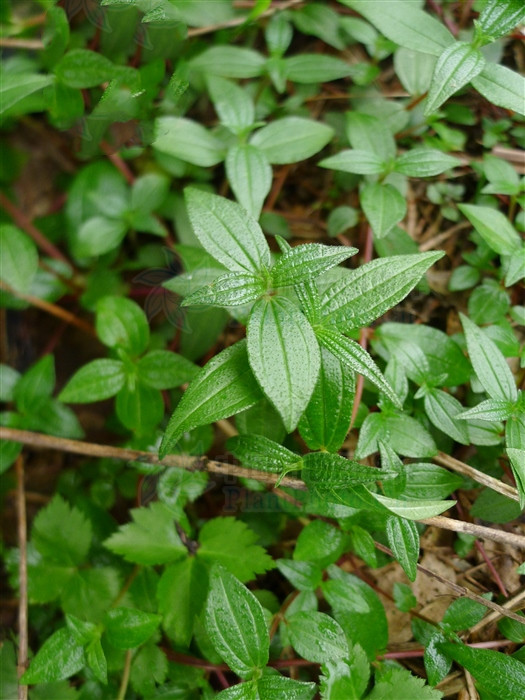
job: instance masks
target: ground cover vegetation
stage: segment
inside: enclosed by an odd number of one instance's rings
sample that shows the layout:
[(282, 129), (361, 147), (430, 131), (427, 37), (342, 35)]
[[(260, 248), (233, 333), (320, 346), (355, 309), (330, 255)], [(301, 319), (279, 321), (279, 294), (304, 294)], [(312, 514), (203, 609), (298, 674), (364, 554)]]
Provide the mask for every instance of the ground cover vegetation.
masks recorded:
[(525, 689), (523, 522), (525, 499), (524, 200), (525, 87), (522, 0), (342, 0), (338, 2), (194, 0), (8, 0), (1, 4), (0, 304), (4, 328), (0, 364), (3, 571), (9, 583), (2, 605), (1, 697), (61, 700), (161, 698), (437, 700), (442, 697), (517, 700)]

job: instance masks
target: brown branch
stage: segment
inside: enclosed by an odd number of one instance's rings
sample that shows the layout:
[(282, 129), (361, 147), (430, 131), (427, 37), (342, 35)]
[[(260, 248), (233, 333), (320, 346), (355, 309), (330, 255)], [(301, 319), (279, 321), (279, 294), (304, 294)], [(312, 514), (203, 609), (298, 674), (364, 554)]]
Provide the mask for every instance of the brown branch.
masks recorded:
[(4, 193), (0, 192), (0, 204), (6, 211), (13, 220), (15, 224), (29, 235), (40, 249), (43, 252), (52, 258), (60, 261), (67, 265), (70, 270), (74, 271), (73, 265), (53, 243), (46, 238), (46, 237), (18, 207), (6, 197)]
[(0, 281), (0, 289), (9, 292), (19, 299), (25, 301), (33, 306), (70, 324), (75, 326), (85, 332), (96, 337), (96, 331), (90, 324), (83, 320), (78, 318), (72, 313), (67, 311), (61, 307), (34, 296), (22, 293), (15, 290), (5, 283)]
[[(523, 609), (523, 602), (525, 598), (525, 588), (512, 598), (506, 601), (502, 606), (502, 608), (507, 610), (518, 609)], [(478, 633), (481, 629), (502, 617), (498, 610), (489, 614), (473, 627), (469, 632), (472, 635)], [(520, 617), (520, 621), (524, 624), (525, 618), (524, 617)]]
[[(187, 33), (187, 37), (190, 38), (210, 33), (224, 29), (234, 28), (242, 25), (246, 22), (247, 18), (243, 16), (241, 17), (237, 17), (222, 23), (189, 29)], [(257, 19), (267, 18), (278, 12), (303, 4), (305, 0), (289, 0), (285, 2), (277, 3), (264, 12), (259, 15)]]
[(43, 50), (45, 47), (44, 43), (40, 40), (36, 39), (28, 39), (18, 38), (4, 37), (0, 37), (0, 48), (15, 48), (29, 50)]
[[(28, 588), (27, 565), (27, 523), (24, 480), (25, 478), (23, 458), (21, 454), (16, 461), (17, 499), (17, 521), (19, 552), (19, 593), (18, 616), (19, 638), (18, 663), (18, 678), (20, 678), (27, 669), (28, 657)], [(18, 700), (27, 700), (28, 694), (28, 685), (18, 684)]]
[(463, 521), (441, 516), (436, 516), (419, 521), (425, 524), (457, 532), (467, 533), (483, 539), (487, 539), (516, 547), (521, 549), (525, 549), (525, 537), (504, 531), (486, 527)]
[[(475, 594), (467, 588), (459, 585), (447, 579), (418, 563), (416, 569), (425, 575), (438, 581), (455, 593), (460, 596), (464, 596), (496, 612), (498, 616), (504, 616), (514, 620), (525, 625), (525, 619), (510, 611), (504, 607)], [(377, 542), (373, 542), (376, 548), (390, 556), (395, 558), (391, 550), (387, 547)]]
[(437, 463), (470, 478), (483, 485), (515, 501), (519, 502), (519, 496), (517, 490), (513, 487), (508, 485), (501, 481), (483, 473), (472, 467), (440, 451), (433, 459)]

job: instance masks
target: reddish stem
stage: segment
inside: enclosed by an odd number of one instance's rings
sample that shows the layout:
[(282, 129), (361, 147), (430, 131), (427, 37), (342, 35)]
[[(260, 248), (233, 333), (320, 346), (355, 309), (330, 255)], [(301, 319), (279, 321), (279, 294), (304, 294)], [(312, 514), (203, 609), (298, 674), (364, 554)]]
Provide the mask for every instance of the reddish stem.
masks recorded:
[(119, 170), (129, 184), (133, 184), (136, 178), (127, 164), (118, 153), (113, 152), (110, 144), (105, 141), (101, 141), (100, 148), (117, 169)]

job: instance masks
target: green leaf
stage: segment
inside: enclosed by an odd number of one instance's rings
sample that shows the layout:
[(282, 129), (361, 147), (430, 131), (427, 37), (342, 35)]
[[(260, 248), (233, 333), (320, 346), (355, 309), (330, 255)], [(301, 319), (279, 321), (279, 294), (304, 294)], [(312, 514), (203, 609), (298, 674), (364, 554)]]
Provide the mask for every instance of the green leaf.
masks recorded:
[(311, 398), (299, 423), (299, 430), (303, 439), (311, 450), (326, 450), (330, 452), (337, 452), (345, 440), (349, 427), (353, 405), (355, 386), (353, 372), (329, 351), (321, 346), (321, 364), (319, 376)]
[(147, 566), (170, 563), (183, 557), (188, 551), (181, 541), (176, 529), (171, 509), (160, 502), (154, 502), (148, 507), (135, 508), (131, 512), (133, 522), (123, 525), (104, 542), (104, 546), (111, 551), (122, 556), (127, 561)]
[(332, 578), (321, 582), (323, 594), (330, 606), (335, 610), (345, 610), (356, 613), (366, 614), (370, 612), (370, 606), (362, 590), (358, 587), (351, 585), (351, 582)]
[(206, 598), (208, 582), (206, 567), (197, 557), (188, 557), (166, 567), (160, 578), (157, 589), (158, 610), (162, 617), (162, 625), (168, 636), (177, 645), (187, 648), (192, 638), (196, 616), (200, 614)]
[(425, 684), (424, 679), (413, 675), (406, 669), (392, 667), (387, 667), (378, 678), (371, 693), (367, 696), (367, 700), (408, 700), (408, 698), (413, 698), (419, 700), (440, 700), (443, 696), (442, 692)]
[(498, 697), (510, 699), (520, 697), (525, 685), (525, 665), (517, 659), (497, 651), (475, 648), (460, 644), (447, 643), (440, 644), (440, 648), (447, 656), (463, 666), (471, 673), (481, 688)]
[(379, 369), (370, 356), (359, 344), (337, 332), (324, 328), (320, 328), (316, 334), (321, 344), (325, 347), (341, 361), (347, 365), (354, 371), (358, 373), (376, 385), (380, 391), (384, 392), (396, 406), (401, 407), (400, 401)]
[(435, 149), (423, 148), (414, 148), (401, 155), (396, 161), (394, 168), (395, 171), (411, 177), (428, 177), (440, 174), (450, 169), (462, 165), (459, 159)]
[(34, 73), (23, 73), (13, 72), (12, 74), (4, 73), (0, 87), (0, 116), (7, 112), (27, 97), (41, 90), (54, 83), (54, 76)]
[[(68, 566), (75, 566), (84, 562), (91, 544), (92, 532), (91, 524), (80, 510), (70, 506), (60, 495), (56, 494), (47, 506), (39, 511), (33, 522), (31, 541), (39, 552), (48, 562)], [(63, 527), (67, 522), (67, 528)]]
[(377, 556), (373, 538), (368, 531), (358, 525), (353, 525), (349, 528), (350, 544), (351, 548), (368, 566), (373, 568), (377, 567)]
[(323, 663), (348, 656), (349, 652), (348, 642), (341, 626), (332, 618), (328, 615), (320, 612), (314, 612), (300, 611), (287, 618), (287, 629), (292, 645), (301, 657), (313, 662)]
[(428, 91), (436, 61), (436, 57), (441, 51), (434, 55), (424, 53), (400, 46), (394, 53), (394, 65), (396, 74), (403, 86), (410, 95), (417, 96), (423, 95)]
[(340, 530), (328, 523), (320, 520), (313, 520), (304, 527), (300, 533), (297, 539), (293, 554), (294, 561), (312, 561), (319, 564), (323, 568), (336, 561), (342, 553), (345, 545), (344, 537)]
[(228, 180), (233, 191), (238, 201), (254, 219), (258, 219), (265, 199), (271, 188), (272, 180), (272, 169), (264, 153), (258, 148), (249, 144), (236, 144), (228, 149), (225, 163)]
[[(457, 386), (468, 381), (471, 372), (469, 363), (458, 345), (442, 331), (430, 326), (423, 325), (395, 323), (384, 323), (374, 331), (378, 341), (377, 349), (380, 355), (386, 359), (394, 355), (402, 365), (408, 378), (418, 382), (420, 377), (418, 370), (419, 358), (414, 368), (406, 362), (406, 357), (403, 350), (409, 343), (409, 347), (417, 347), (427, 360), (430, 368), (435, 375), (441, 377), (440, 386)], [(381, 348), (382, 344), (387, 353)]]
[(20, 373), (13, 368), (5, 364), (0, 364), (0, 401), (5, 402), (9, 402), (14, 400), (14, 390), (18, 381), (19, 381), (21, 377)]
[(345, 596), (336, 600), (332, 598), (331, 603), (334, 616), (343, 628), (347, 631), (352, 644), (359, 644), (365, 651), (370, 662), (375, 661), (377, 654), (382, 652), (388, 643), (388, 627), (385, 611), (382, 603), (375, 591), (368, 585), (355, 576), (347, 573), (335, 565), (331, 565), (328, 569), (330, 579), (343, 584), (347, 592)]
[(402, 583), (396, 582), (394, 583), (393, 592), (394, 600), (397, 608), (403, 612), (408, 612), (413, 608), (417, 606), (417, 599), (409, 585)]
[(278, 443), (282, 442), (286, 434), (286, 430), (283, 424), (280, 416), (268, 399), (262, 398), (259, 402), (250, 408), (236, 415), (236, 426), (241, 435), (260, 435)]
[(297, 590), (302, 591), (315, 591), (321, 583), (322, 577), (322, 571), (321, 567), (318, 563), (311, 561), (296, 561), (288, 559), (277, 559), (275, 563), (280, 572), (284, 575)]
[(450, 291), (463, 291), (473, 287), (480, 281), (480, 273), (478, 269), (468, 265), (460, 265), (453, 270), (449, 280), (449, 284), (448, 286)]
[(304, 465), (301, 475), (306, 483), (314, 492), (327, 495), (336, 493), (339, 489), (358, 484), (370, 483), (387, 478), (386, 473), (382, 470), (362, 465), (339, 455), (321, 452), (307, 454), (303, 456)]
[(261, 387), (280, 413), (287, 431), (292, 432), (295, 428), (311, 397), (320, 368), (320, 351), (312, 328), (305, 317), (294, 303), (283, 297), (262, 298), (254, 304), (247, 328), (248, 353), (251, 367)]
[(18, 228), (10, 224), (2, 223), (0, 227), (0, 255), (2, 262), (0, 269), (0, 279), (5, 282), (17, 292), (24, 294), (29, 292), (38, 268), (38, 254), (36, 246), (31, 239)]
[(149, 342), (149, 327), (147, 318), (143, 310), (134, 302), (126, 298), (114, 296), (105, 296), (97, 302), (96, 329), (99, 340), (109, 347), (121, 347), (133, 356), (141, 355), (145, 350)]
[(32, 660), (29, 668), (20, 679), (20, 684), (49, 683), (67, 678), (79, 672), (85, 666), (84, 648), (74, 640), (74, 635), (65, 627), (55, 632), (46, 640)]
[(115, 409), (117, 416), (123, 425), (130, 430), (133, 430), (142, 435), (148, 432), (158, 424), (162, 419), (164, 415), (164, 405), (160, 391), (140, 383), (134, 386), (126, 385), (120, 390), (116, 397)]
[(449, 509), (455, 505), (456, 501), (441, 501), (421, 500), (409, 502), (390, 498), (377, 493), (369, 492), (373, 497), (386, 508), (395, 515), (408, 520), (420, 520), (432, 517), (441, 513)]
[(79, 89), (95, 87), (113, 78), (116, 71), (116, 68), (110, 60), (100, 53), (94, 51), (83, 49), (70, 49), (55, 67), (55, 73), (58, 80), (69, 87)]
[(411, 255), (395, 256), (376, 259), (351, 271), (345, 272), (344, 276), (326, 289), (321, 298), (322, 313), (324, 317), (333, 321), (340, 330), (344, 331), (367, 326), (401, 301), (421, 279), (430, 266), (443, 256), (443, 252), (437, 251)]
[(359, 700), (363, 695), (367, 687), (370, 674), (370, 667), (365, 653), (360, 645), (356, 644), (350, 649), (349, 659), (343, 659), (331, 660), (322, 665), (323, 674), (320, 679), (322, 699), (327, 700), (339, 700), (343, 698), (347, 700)]
[(386, 531), (389, 545), (395, 557), (411, 581), (415, 581), (417, 574), (417, 565), (419, 554), (419, 545), (420, 541), (418, 528), (413, 521), (394, 516), (389, 516), (386, 521)]
[(140, 381), (149, 386), (156, 389), (169, 389), (177, 387), (195, 378), (199, 371), (199, 367), (181, 355), (167, 350), (152, 350), (145, 355), (137, 362), (138, 376)]
[(298, 246), (284, 253), (273, 267), (271, 271), (273, 286), (278, 287), (291, 286), (304, 281), (313, 280), (318, 276), (331, 269), (358, 252), (356, 248), (344, 246), (329, 246), (317, 243), (311, 243)]
[(525, 88), (525, 77), (513, 71), (502, 65), (491, 63), (487, 63), (482, 70), (471, 82), (476, 89), (493, 104), (508, 109), (512, 110), (518, 114), (525, 115), (525, 109), (523, 99), (523, 95)]
[(461, 319), (464, 330), (470, 359), (478, 380), (491, 398), (515, 402), (517, 398), (517, 389), (512, 373), (504, 357), (492, 340), (464, 315), (460, 314)]
[(218, 46), (211, 46), (189, 61), (190, 68), (200, 70), (207, 75), (211, 75), (237, 79), (252, 78), (261, 75), (265, 64), (265, 57), (256, 51), (244, 47), (222, 45)]
[(262, 394), (249, 366), (245, 341), (241, 341), (220, 352), (202, 368), (186, 391), (171, 418), (166, 430), (159, 452), (162, 458), (173, 449), (183, 433), (201, 425), (205, 425), (235, 414), (253, 405), (262, 398)]
[(228, 440), (227, 445), (228, 449), (241, 461), (244, 466), (265, 471), (279, 473), (284, 470), (299, 469), (303, 466), (301, 456), (293, 452), (262, 435), (240, 435), (232, 437)]
[(213, 103), (222, 125), (226, 127), (236, 134), (240, 134), (247, 129), (252, 126), (255, 118), (255, 111), (253, 102), (251, 98), (245, 90), (235, 83), (220, 77), (211, 75), (207, 78), (207, 86)]
[(316, 691), (316, 684), (312, 682), (303, 682), (294, 680), (287, 677), (275, 675), (268, 675), (260, 678), (257, 682), (257, 690), (261, 700), (270, 700), (273, 698), (282, 698), (288, 700), (312, 700)]
[(506, 35), (525, 19), (525, 10), (521, 0), (487, 0), (476, 23), (476, 29), (493, 40)]
[(151, 172), (138, 177), (132, 185), (131, 194), (131, 209), (142, 213), (151, 212), (159, 208), (165, 200), (169, 190), (170, 181), (166, 176), (155, 172)]
[(208, 520), (201, 529), (199, 537), (200, 545), (197, 554), (199, 558), (211, 564), (217, 562), (223, 566), (241, 581), (252, 580), (255, 576), (273, 568), (273, 560), (257, 542), (259, 536), (243, 522), (231, 517), (221, 517)]
[(270, 640), (262, 607), (253, 594), (228, 571), (215, 564), (210, 573), (210, 587), (204, 617), (204, 626), (216, 651), (235, 673), (242, 678), (251, 678), (268, 663)]
[(110, 644), (118, 649), (133, 649), (145, 643), (157, 629), (160, 623), (161, 619), (159, 615), (148, 613), (138, 609), (123, 607), (118, 607), (108, 610), (105, 619), (105, 629), (108, 640)]
[(139, 697), (153, 697), (158, 691), (157, 684), (161, 686), (165, 683), (168, 673), (168, 660), (162, 649), (151, 641), (140, 648), (137, 653), (133, 655), (133, 661), (130, 674), (130, 683), (132, 687), (139, 695)]
[(360, 195), (360, 202), (364, 213), (375, 235), (380, 238), (388, 234), (395, 225), (405, 217), (407, 209), (407, 205), (405, 199), (396, 188), (389, 184), (369, 183), (362, 188)]
[(348, 6), (360, 13), (386, 37), (397, 44), (422, 53), (428, 53), (439, 56), (445, 48), (454, 42), (454, 37), (442, 23), (417, 7), (416, 3), (409, 2), (402, 0), (387, 0), (370, 2), (370, 0), (340, 0), (343, 4)]
[(435, 67), (425, 106), (425, 116), (433, 113), (450, 97), (460, 89), (466, 85), (482, 71), (485, 64), (485, 59), (481, 52), (470, 44), (465, 42), (457, 42), (445, 49), (439, 57)]
[(321, 167), (339, 171), (367, 175), (380, 174), (387, 168), (383, 158), (372, 151), (356, 149), (347, 149), (322, 160), (317, 164)]
[(519, 494), (520, 500), (520, 506), (525, 509), (525, 448), (518, 448), (507, 446), (506, 451), (508, 456)]
[(76, 258), (94, 257), (103, 255), (117, 248), (125, 237), (128, 228), (125, 222), (121, 220), (109, 218), (102, 216), (95, 216), (90, 218), (81, 225), (77, 232), (75, 240), (72, 248)]
[(39, 406), (48, 400), (52, 393), (55, 383), (55, 365), (53, 355), (48, 354), (43, 357), (34, 364), (19, 380), (14, 388), (13, 397), (20, 412), (31, 415), (37, 411)]
[(467, 426), (457, 420), (463, 408), (459, 401), (449, 394), (440, 390), (434, 388), (426, 392), (424, 398), (424, 404), (427, 415), (431, 422), (439, 429), (454, 440), (467, 446), (470, 443)]
[(442, 619), (442, 624), (448, 625), (452, 630), (456, 631), (467, 630), (481, 621), (487, 612), (487, 608), (480, 603), (466, 598), (458, 598), (451, 603), (447, 609)]
[(346, 113), (345, 118), (346, 133), (352, 148), (359, 149), (376, 154), (382, 161), (390, 161), (395, 158), (396, 152), (396, 143), (391, 130), (387, 124), (377, 117), (369, 114), (352, 111)]
[(266, 290), (266, 283), (261, 277), (249, 272), (236, 272), (220, 276), (208, 285), (197, 290), (184, 299), (182, 306), (201, 305), (226, 306), (240, 306), (257, 300)]
[(520, 237), (506, 216), (494, 208), (484, 206), (464, 204), (459, 204), (458, 208), (465, 215), (488, 245), (496, 252), (501, 255), (515, 255), (520, 249), (522, 244)]
[(514, 407), (514, 403), (504, 400), (489, 399), (479, 403), (471, 409), (465, 410), (456, 416), (457, 419), (465, 420), (478, 419), (476, 420), (498, 421), (507, 420), (512, 414)]
[(287, 79), (300, 84), (321, 83), (348, 77), (352, 72), (349, 64), (342, 60), (328, 55), (303, 53), (284, 59), (285, 73)]
[(88, 363), (79, 369), (68, 382), (59, 395), (59, 400), (68, 403), (87, 403), (104, 400), (113, 396), (124, 386), (125, 380), (124, 364), (119, 360), (105, 359), (98, 359)]
[(270, 163), (275, 164), (288, 164), (307, 159), (322, 149), (329, 142), (333, 135), (333, 129), (325, 124), (300, 117), (291, 116), (275, 120), (255, 133), (252, 137), (250, 143), (262, 150)]
[(183, 117), (163, 116), (155, 120), (154, 140), (152, 144), (153, 148), (160, 152), (198, 166), (205, 167), (211, 167), (224, 160), (225, 150), (224, 145), (201, 124)]
[(226, 199), (194, 188), (186, 188), (185, 195), (189, 218), (196, 235), (203, 246), (213, 257), (232, 271), (237, 271), (255, 273), (270, 265), (270, 252), (264, 235), (258, 223), (237, 204)]

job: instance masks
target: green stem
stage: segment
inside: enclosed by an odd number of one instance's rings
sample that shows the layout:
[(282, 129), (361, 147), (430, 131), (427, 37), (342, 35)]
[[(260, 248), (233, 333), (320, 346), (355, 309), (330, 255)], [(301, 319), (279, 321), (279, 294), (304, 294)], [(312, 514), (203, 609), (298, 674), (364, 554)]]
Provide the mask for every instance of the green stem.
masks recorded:
[(127, 650), (126, 653), (125, 660), (121, 682), (117, 696), (117, 700), (125, 700), (127, 689), (129, 682), (131, 666), (132, 656), (131, 650)]

